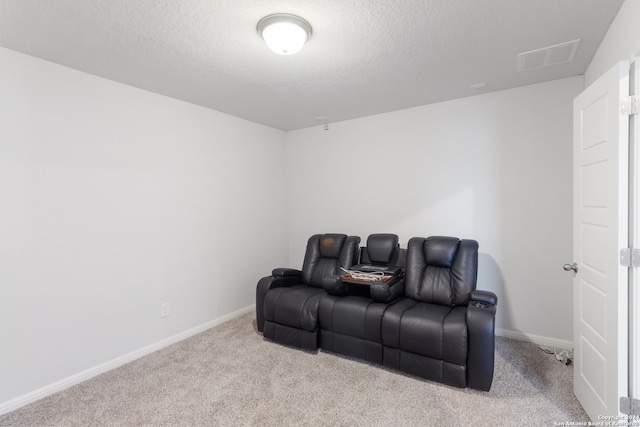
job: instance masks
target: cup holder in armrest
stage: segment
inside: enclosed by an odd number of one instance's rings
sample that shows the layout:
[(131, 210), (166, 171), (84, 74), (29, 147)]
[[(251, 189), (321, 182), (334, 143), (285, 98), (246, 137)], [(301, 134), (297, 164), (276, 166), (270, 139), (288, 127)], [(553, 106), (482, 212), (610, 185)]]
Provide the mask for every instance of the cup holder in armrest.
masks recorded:
[(471, 304), (475, 307), (483, 309), (487, 309), (489, 306), (489, 304), (483, 302), (477, 301), (472, 301)]

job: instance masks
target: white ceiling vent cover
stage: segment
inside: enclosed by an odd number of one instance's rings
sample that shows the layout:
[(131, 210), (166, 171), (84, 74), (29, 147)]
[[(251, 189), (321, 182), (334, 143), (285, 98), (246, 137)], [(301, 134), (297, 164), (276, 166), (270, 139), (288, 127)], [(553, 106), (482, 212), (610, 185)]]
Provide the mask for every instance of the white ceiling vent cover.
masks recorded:
[(577, 39), (572, 41), (559, 44), (518, 54), (518, 71), (527, 71), (533, 69), (549, 66), (572, 61), (577, 50), (580, 39)]

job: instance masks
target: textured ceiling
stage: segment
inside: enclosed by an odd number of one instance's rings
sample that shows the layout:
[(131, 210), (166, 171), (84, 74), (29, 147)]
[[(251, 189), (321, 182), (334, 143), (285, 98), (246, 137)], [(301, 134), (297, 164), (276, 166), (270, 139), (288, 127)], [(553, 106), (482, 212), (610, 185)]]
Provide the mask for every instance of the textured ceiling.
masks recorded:
[[(283, 130), (291, 130), (504, 89), (583, 74), (623, 1), (615, 0), (231, 0), (0, 0), (0, 46), (21, 52), (116, 81), (200, 105)], [(313, 26), (313, 36), (300, 54), (284, 57), (270, 52), (255, 30), (261, 17), (279, 12), (299, 14)], [(518, 73), (517, 54), (581, 38), (574, 61)], [(487, 83), (483, 89), (470, 89), (470, 85)]]

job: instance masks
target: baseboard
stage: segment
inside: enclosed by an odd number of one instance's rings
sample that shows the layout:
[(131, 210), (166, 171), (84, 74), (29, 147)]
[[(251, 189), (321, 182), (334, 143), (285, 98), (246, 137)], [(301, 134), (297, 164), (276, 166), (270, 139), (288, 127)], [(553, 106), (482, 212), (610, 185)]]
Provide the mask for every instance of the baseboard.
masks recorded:
[(5, 402), (0, 403), (0, 415), (8, 413), (28, 404), (87, 380), (98, 375), (118, 367), (188, 338), (209, 329), (241, 316), (255, 310), (255, 305), (251, 305), (246, 307), (162, 340), (150, 345), (107, 362), (81, 372), (31, 392)]
[(562, 340), (531, 334), (505, 329), (496, 328), (495, 332), (497, 336), (505, 337), (533, 343), (541, 346), (565, 349), (573, 349), (573, 341)]

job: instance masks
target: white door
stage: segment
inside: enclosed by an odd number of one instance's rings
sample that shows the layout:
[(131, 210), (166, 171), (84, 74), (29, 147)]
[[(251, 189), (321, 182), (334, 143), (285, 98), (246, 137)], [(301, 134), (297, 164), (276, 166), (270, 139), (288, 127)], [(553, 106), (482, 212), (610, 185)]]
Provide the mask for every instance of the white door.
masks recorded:
[(574, 309), (574, 393), (593, 422), (603, 420), (597, 416), (619, 415), (619, 398), (628, 395), (628, 269), (620, 264), (620, 249), (628, 247), (628, 146), (629, 118), (620, 113), (620, 99), (629, 95), (629, 63), (625, 61), (618, 64), (590, 86), (574, 100), (574, 261), (577, 268), (573, 281)]

